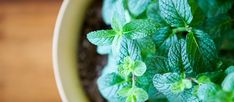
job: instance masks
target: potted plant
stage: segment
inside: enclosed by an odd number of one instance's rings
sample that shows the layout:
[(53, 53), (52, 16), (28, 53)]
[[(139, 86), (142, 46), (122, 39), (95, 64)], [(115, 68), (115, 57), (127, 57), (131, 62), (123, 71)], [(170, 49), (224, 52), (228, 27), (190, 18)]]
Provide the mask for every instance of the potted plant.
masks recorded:
[[(155, 102), (159, 101), (164, 102), (168, 101), (173, 102), (230, 102), (234, 100), (234, 65), (233, 48), (234, 31), (233, 27), (234, 17), (234, 13), (233, 0), (228, 0), (224, 1), (220, 0), (104, 0), (102, 15), (106, 25), (111, 25), (103, 28), (104, 30), (98, 30), (90, 32), (86, 35), (89, 42), (98, 46), (97, 49), (99, 54), (108, 56), (108, 60), (107, 64), (102, 71), (100, 76), (97, 80), (97, 84), (101, 95), (109, 102)], [(87, 7), (90, 2), (88, 1), (70, 0), (72, 1), (65, 1), (63, 8), (60, 13), (63, 17), (58, 19), (58, 25), (55, 31), (54, 50), (54, 61), (56, 78), (63, 100), (73, 102), (79, 101), (84, 102), (88, 100), (85, 95), (78, 77), (76, 59), (78, 40), (77, 32), (81, 31), (82, 22), (81, 15)], [(79, 9), (80, 16), (75, 11)], [(92, 73), (86, 73), (87, 76)]]

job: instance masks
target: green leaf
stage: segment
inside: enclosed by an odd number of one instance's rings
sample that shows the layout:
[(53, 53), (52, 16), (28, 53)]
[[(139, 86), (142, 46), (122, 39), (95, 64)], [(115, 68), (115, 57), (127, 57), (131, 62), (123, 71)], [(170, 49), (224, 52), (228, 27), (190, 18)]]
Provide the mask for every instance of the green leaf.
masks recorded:
[(217, 47), (220, 47), (223, 42), (223, 38), (224, 40), (223, 36), (224, 38), (226, 34), (227, 36), (228, 30), (229, 32), (232, 28), (232, 21), (231, 17), (230, 17), (226, 15), (218, 15), (220, 16), (212, 17), (208, 18), (204, 23), (203, 26), (202, 26), (205, 31), (207, 31), (207, 32), (214, 40), (217, 45)]
[(209, 72), (201, 73), (197, 75), (197, 78), (200, 83), (206, 83), (212, 81), (210, 82), (221, 83), (222, 82), (225, 76), (225, 73), (222, 71), (212, 71), (214, 72)]
[(157, 90), (161, 92), (165, 95), (169, 96), (169, 95), (173, 94), (171, 90), (172, 90), (172, 88), (173, 84), (180, 81), (181, 79), (180, 75), (176, 73), (166, 73), (162, 75), (160, 74), (156, 74), (153, 79), (154, 86), (155, 86)]
[(152, 38), (153, 37), (144, 37), (146, 38), (138, 39), (137, 38), (137, 42), (139, 46), (139, 47), (141, 50), (141, 54), (143, 59), (148, 58), (146, 57), (154, 56), (156, 51), (156, 46)]
[(136, 99), (137, 98), (133, 95), (129, 96), (128, 96), (125, 102), (137, 102)]
[(146, 71), (146, 64), (144, 62), (140, 61), (135, 61), (133, 68), (133, 74), (137, 76), (142, 76)]
[(126, 24), (123, 29), (123, 32), (125, 36), (131, 39), (138, 39), (143, 38), (147, 36), (152, 35), (160, 26), (161, 25), (151, 20), (148, 19), (144, 20), (146, 19), (142, 19), (140, 20), (134, 20)]
[(228, 74), (225, 78), (222, 84), (222, 86), (223, 90), (228, 92), (233, 91), (234, 91), (234, 73), (230, 73), (232, 74)]
[(173, 27), (182, 27), (186, 26), (191, 23), (191, 22), (193, 18), (191, 10), (191, 7), (189, 5), (187, 0), (159, 0), (159, 4), (160, 14), (165, 21)]
[(123, 63), (124, 58), (128, 56), (130, 56), (131, 59), (135, 61), (137, 60), (141, 60), (141, 51), (138, 45), (136, 40), (132, 40), (125, 37), (123, 37), (121, 42), (120, 44), (120, 48), (119, 52), (120, 51), (118, 56), (117, 59), (118, 63)]
[[(187, 50), (188, 56), (190, 63), (193, 67), (196, 72), (206, 71), (208, 70), (212, 70), (214, 69), (209, 69), (207, 68), (212, 68), (212, 66), (214, 66), (216, 62), (217, 58), (216, 48), (214, 43), (212, 39), (204, 32), (200, 30), (193, 30), (193, 34), (191, 31), (187, 36), (186, 38), (187, 44)], [(206, 67), (206, 69), (203, 69), (203, 67), (204, 67), (205, 65)], [(200, 65), (197, 64), (199, 63)]]
[(109, 54), (111, 53), (111, 46), (98, 46), (97, 48), (97, 52), (102, 55)]
[(168, 58), (169, 66), (172, 68), (173, 72), (181, 73), (186, 72), (186, 73), (190, 73), (192, 72), (192, 68), (188, 59), (186, 48), (186, 44), (185, 40), (181, 40), (183, 39), (180, 40), (176, 43), (170, 47), (168, 55)]
[(227, 13), (230, 8), (231, 10), (232, 6), (233, 0), (224, 0), (226, 1), (220, 0), (197, 0), (197, 1), (199, 5), (199, 7), (200, 7), (207, 17), (211, 17), (218, 16), (218, 15)]
[(122, 31), (123, 26), (127, 23), (128, 23), (127, 16), (126, 18), (124, 4), (124, 0), (117, 0), (116, 4), (113, 11), (114, 12), (112, 17), (111, 26), (115, 31), (121, 33)]
[(118, 92), (119, 95), (125, 97), (130, 96), (132, 94), (131, 91), (132, 87), (127, 87), (123, 88), (120, 90)]
[(156, 54), (160, 56), (164, 56), (164, 57), (168, 55), (169, 48), (172, 46), (170, 45), (172, 45), (178, 41), (178, 39), (176, 35), (177, 34), (172, 34), (172, 32), (169, 27), (165, 27), (161, 28), (156, 32), (153, 35), (153, 39), (156, 45)]
[(148, 100), (148, 96), (147, 92), (146, 92), (141, 88), (134, 88), (133, 94), (136, 98), (137, 101), (135, 102), (144, 102)]
[(114, 38), (116, 34), (115, 31), (111, 30), (97, 30), (99, 31), (95, 31), (88, 33), (87, 37), (89, 41), (93, 44), (100, 46), (102, 46), (111, 45)]
[(199, 26), (200, 25), (204, 22), (205, 18), (205, 16), (199, 6), (197, 2), (197, 0), (188, 0), (190, 7), (191, 7), (192, 15), (196, 15), (192, 17), (194, 18), (193, 19), (190, 25), (193, 27)]
[(198, 77), (197, 80), (198, 82), (203, 84), (210, 83), (211, 82), (210, 78), (204, 75), (202, 75)]
[(225, 72), (227, 75), (233, 73), (234, 71), (234, 66), (229, 66), (225, 71)]
[(154, 86), (155, 86), (158, 91), (164, 93), (162, 94), (166, 95), (169, 100), (169, 101), (174, 102), (199, 102), (197, 98), (196, 97), (192, 95), (192, 87), (191, 89), (187, 89), (181, 92), (174, 92), (173, 90), (174, 84), (182, 80), (181, 76), (179, 74), (175, 73), (166, 73), (162, 75), (160, 74), (156, 74), (153, 79)]
[(188, 79), (183, 79), (182, 82), (184, 85), (186, 89), (188, 89), (192, 88), (192, 81)]
[(169, 68), (167, 58), (159, 56), (152, 56), (148, 58), (147, 58), (145, 62), (146, 62), (147, 67), (147, 71), (149, 69), (155, 70), (150, 74), (160, 73), (164, 73), (171, 72), (171, 69)]
[(129, 10), (131, 13), (132, 14), (135, 16), (138, 16), (144, 12), (148, 6), (151, 1), (152, 0), (128, 0), (128, 6)]
[(148, 96), (147, 92), (146, 92), (141, 88), (135, 87), (129, 88), (131, 87), (127, 87), (122, 89), (118, 92), (121, 96), (126, 97), (127, 97), (126, 102), (146, 102), (144, 101), (148, 100)]
[(119, 0), (104, 0), (102, 11), (102, 16), (106, 24), (111, 24), (112, 21), (112, 17), (114, 13), (113, 10), (114, 12), (114, 6), (115, 8), (116, 2)]
[(126, 78), (128, 78), (128, 76), (129, 76), (131, 72), (133, 72), (134, 63), (135, 63), (128, 55), (126, 58), (125, 56), (123, 63), (119, 65), (118, 70), (119, 74)]
[(213, 83), (208, 83), (206, 84), (201, 84), (198, 89), (197, 91), (197, 95), (199, 99), (203, 101), (208, 102), (208, 99), (212, 96), (218, 91), (218, 87)]
[(112, 44), (111, 48), (112, 46), (112, 53), (115, 58), (118, 57), (120, 51), (122, 39), (123, 37), (120, 35), (116, 35), (113, 40)]
[(147, 13), (147, 17), (150, 19), (154, 20), (155, 22), (159, 22), (163, 24), (167, 24), (166, 23), (162, 17), (160, 16), (159, 5), (158, 3), (152, 3), (148, 6)]
[(129, 82), (128, 84), (122, 77), (115, 73), (111, 73), (104, 75), (98, 78), (97, 82), (98, 86), (99, 89), (101, 93), (106, 99), (111, 101), (112, 102), (121, 102), (119, 101), (124, 100), (126, 99), (122, 97), (117, 94), (118, 91), (124, 87), (125, 87), (129, 86)]

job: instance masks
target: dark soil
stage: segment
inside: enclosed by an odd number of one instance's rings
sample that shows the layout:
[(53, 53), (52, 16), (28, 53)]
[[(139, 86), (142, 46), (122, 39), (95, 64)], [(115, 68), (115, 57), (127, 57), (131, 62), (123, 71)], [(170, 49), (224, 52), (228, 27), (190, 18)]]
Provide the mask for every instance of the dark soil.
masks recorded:
[(89, 32), (101, 29), (105, 29), (110, 28), (103, 22), (101, 13), (102, 5), (102, 0), (94, 0), (92, 4), (90, 6), (86, 13), (85, 20), (84, 19), (83, 27), (79, 42), (78, 58), (79, 68), (78, 67), (79, 72), (79, 76), (81, 80), (81, 82), (87, 95), (90, 100), (90, 102), (106, 102), (102, 96), (100, 94), (97, 87), (96, 81), (98, 77), (99, 76), (100, 76), (102, 69), (105, 65), (107, 62), (107, 56), (105, 56), (97, 54), (96, 49), (96, 47), (90, 43), (89, 42), (86, 37), (87, 33), (89, 33)]

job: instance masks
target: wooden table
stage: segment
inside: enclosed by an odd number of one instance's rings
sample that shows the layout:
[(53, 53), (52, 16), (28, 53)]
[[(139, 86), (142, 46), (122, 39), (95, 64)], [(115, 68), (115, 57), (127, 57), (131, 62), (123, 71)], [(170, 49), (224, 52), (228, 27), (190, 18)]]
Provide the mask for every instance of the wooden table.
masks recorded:
[(61, 5), (61, 1), (55, 0), (0, 0), (0, 102), (60, 102), (60, 100), (55, 82), (52, 65), (51, 53), (52, 47), (52, 39), (54, 26), (60, 5)]

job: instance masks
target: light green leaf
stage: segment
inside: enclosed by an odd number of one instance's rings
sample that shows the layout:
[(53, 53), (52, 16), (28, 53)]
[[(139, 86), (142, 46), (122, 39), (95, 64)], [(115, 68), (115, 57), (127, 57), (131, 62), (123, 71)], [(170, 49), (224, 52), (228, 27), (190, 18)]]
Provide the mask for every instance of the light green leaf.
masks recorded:
[(144, 102), (148, 100), (148, 95), (146, 91), (141, 88), (134, 88), (134, 89), (133, 93), (136, 98), (136, 102)]
[(132, 94), (131, 91), (132, 87), (124, 87), (126, 88), (122, 88), (122, 89), (118, 91), (118, 93), (120, 96), (127, 97), (131, 95)]
[(141, 88), (135, 87), (133, 87), (129, 88), (131, 87), (127, 87), (122, 89), (118, 92), (121, 96), (126, 97), (127, 97), (126, 101), (124, 102), (146, 102), (144, 101), (148, 100), (148, 95), (146, 91)]
[(211, 82), (210, 78), (204, 75), (202, 75), (198, 77), (197, 80), (198, 82), (203, 84), (210, 83)]
[(113, 42), (112, 43), (112, 47), (111, 45), (112, 49), (112, 53), (115, 58), (118, 57), (120, 51), (122, 39), (122, 36), (118, 35), (117, 34), (114, 38)]
[(141, 76), (145, 73), (147, 68), (146, 69), (146, 64), (144, 62), (140, 61), (135, 61), (133, 68), (133, 74), (137, 76)]
[(87, 37), (89, 41), (93, 44), (97, 45), (98, 46), (102, 46), (111, 45), (114, 38), (116, 34), (115, 31), (111, 30), (97, 30), (99, 31), (95, 31), (88, 33)]
[(187, 0), (159, 0), (159, 4), (160, 14), (165, 21), (173, 27), (182, 27), (186, 26), (191, 23), (191, 22), (193, 18), (191, 10), (191, 7), (189, 5)]
[[(200, 30), (193, 30), (193, 33), (191, 32), (188, 34), (186, 39), (187, 41), (187, 50), (188, 56), (190, 63), (193, 67), (194, 68), (193, 70), (197, 72), (205, 71), (210, 70), (214, 70), (212, 69), (207, 69), (210, 68), (214, 68), (211, 66), (214, 66), (216, 62), (217, 58), (217, 54), (215, 45), (213, 41), (208, 35), (208, 34)], [(203, 67), (206, 66), (206, 69)], [(200, 64), (197, 64), (198, 63)]]
[(111, 46), (98, 46), (97, 48), (97, 52), (102, 55), (109, 54), (111, 53)]
[(160, 56), (164, 56), (164, 57), (168, 56), (168, 53), (169, 49), (171, 46), (172, 45), (178, 41), (178, 39), (176, 35), (177, 34), (172, 34), (172, 32), (169, 27), (165, 27), (161, 28), (156, 32), (153, 35), (153, 39), (156, 45), (156, 54)]
[(225, 71), (225, 72), (227, 75), (233, 73), (234, 71), (234, 66), (229, 66)]
[(180, 71), (185, 71), (187, 73), (191, 73), (192, 71), (192, 66), (191, 66), (189, 61), (188, 58), (186, 48), (186, 44), (185, 40), (181, 40), (183, 39), (180, 40), (176, 43), (170, 47), (168, 55), (168, 61), (170, 68), (174, 71), (172, 72), (182, 73), (184, 73)]
[(234, 73), (230, 73), (232, 74), (228, 74), (225, 78), (222, 84), (222, 86), (223, 90), (229, 92), (234, 91)]
[(131, 59), (135, 61), (137, 60), (141, 60), (141, 51), (138, 45), (136, 40), (132, 40), (125, 37), (124, 36), (120, 44), (120, 48), (119, 52), (120, 50), (118, 57), (117, 56), (117, 60), (119, 63), (123, 63), (124, 58), (128, 56), (130, 56)]
[(111, 24), (111, 27), (117, 32), (121, 33), (122, 31), (123, 26), (127, 23), (128, 23), (128, 20), (126, 19), (125, 12), (124, 3), (123, 5), (124, 1), (125, 0), (117, 0), (116, 4), (114, 8), (113, 13)]
[(199, 99), (203, 101), (208, 102), (208, 99), (212, 96), (218, 91), (218, 87), (213, 83), (208, 83), (206, 84), (201, 84), (198, 89), (197, 91), (197, 95)]
[(138, 16), (144, 12), (148, 6), (151, 1), (152, 0), (128, 0), (128, 6), (129, 10), (134, 16)]
[(133, 73), (134, 63), (135, 63), (128, 55), (126, 58), (125, 56), (123, 63), (119, 65), (118, 70), (120, 75), (121, 75), (126, 78), (128, 78), (128, 76), (129, 76), (132, 71)]
[(116, 6), (116, 2), (119, 0), (104, 0), (102, 11), (102, 16), (106, 24), (111, 24), (112, 20), (112, 17), (114, 13), (113, 10), (114, 12), (114, 7)]
[(123, 29), (123, 34), (127, 37), (133, 39), (138, 39), (143, 38), (147, 36), (151, 35), (156, 32), (156, 31), (160, 26), (161, 25), (157, 23), (152, 20), (146, 19), (142, 19), (138, 20), (134, 20), (126, 24)]
[(129, 96), (128, 96), (125, 102), (137, 102), (136, 99), (137, 98), (133, 95)]
[(130, 86), (128, 85), (130, 84), (126, 82), (122, 77), (115, 73), (111, 73), (109, 74), (104, 75), (100, 77), (99, 77), (97, 81), (98, 87), (101, 93), (107, 100), (111, 100), (111, 102), (120, 102), (121, 100), (125, 100), (125, 98), (120, 96), (117, 94), (119, 90), (123, 88), (124, 87)]
[(183, 79), (182, 82), (184, 85), (186, 89), (188, 89), (192, 88), (192, 81), (188, 79)]

